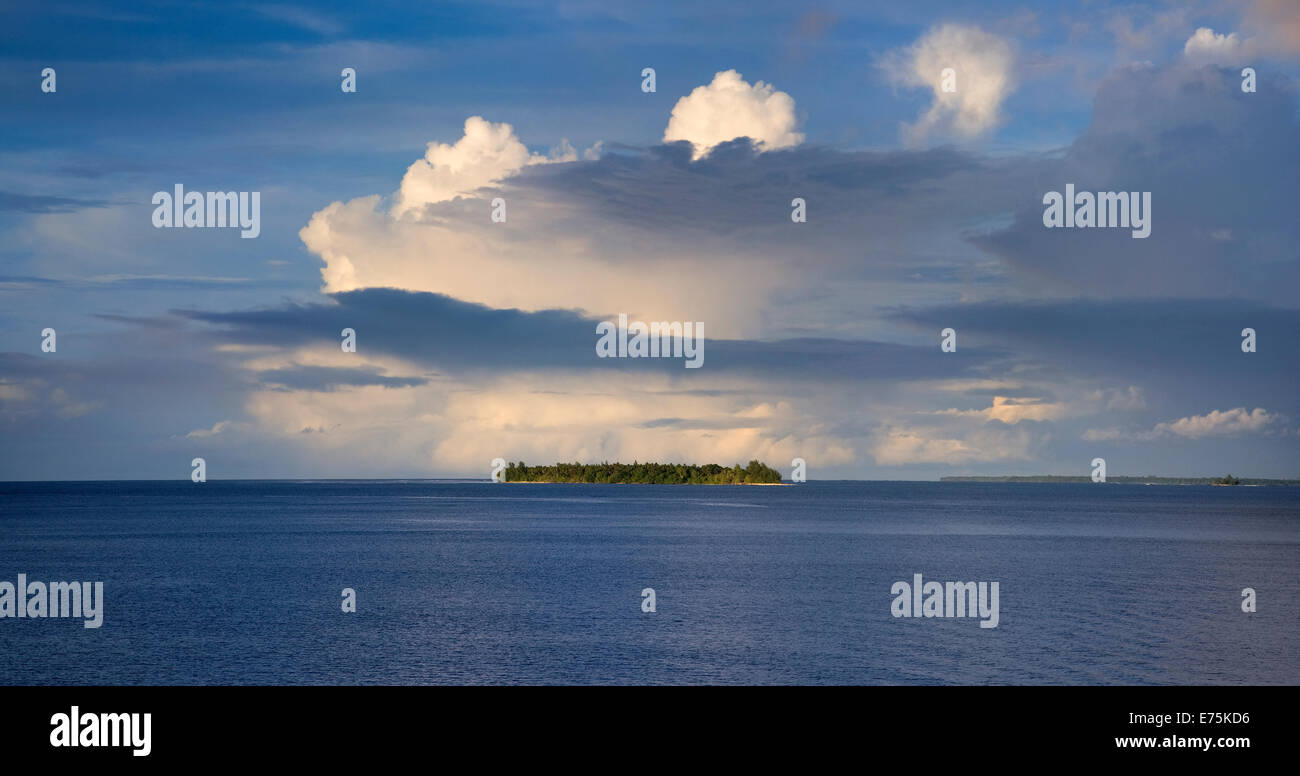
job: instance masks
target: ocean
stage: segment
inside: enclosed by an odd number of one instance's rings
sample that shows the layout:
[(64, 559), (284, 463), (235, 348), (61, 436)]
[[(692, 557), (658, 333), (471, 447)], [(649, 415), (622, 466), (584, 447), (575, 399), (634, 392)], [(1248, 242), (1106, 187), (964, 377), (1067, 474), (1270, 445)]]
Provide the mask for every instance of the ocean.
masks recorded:
[[(80, 618), (0, 618), (0, 684), (1240, 684), (1300, 683), (1300, 488), (908, 482), (813, 482), (787, 487), (522, 484), (456, 481), (186, 481), (0, 484), (0, 581), (103, 581), (102, 627), (85, 629)], [(997, 627), (980, 627), (981, 617), (896, 617), (895, 583), (925, 581), (999, 583)], [(1242, 611), (1245, 588), (1254, 589), (1256, 612)], [(344, 588), (354, 591), (356, 612), (343, 612)], [(653, 589), (654, 611), (643, 611), (645, 589)]]

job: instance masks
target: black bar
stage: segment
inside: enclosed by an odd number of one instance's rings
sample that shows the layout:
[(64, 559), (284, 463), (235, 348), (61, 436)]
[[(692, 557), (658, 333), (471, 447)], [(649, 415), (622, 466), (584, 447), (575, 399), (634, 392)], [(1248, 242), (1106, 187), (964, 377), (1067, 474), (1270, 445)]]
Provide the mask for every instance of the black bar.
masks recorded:
[[(1183, 687), (937, 687), (801, 688), (585, 688), (327, 687), (6, 687), (0, 713), (0, 745), (6, 759), (17, 756), (52, 765), (75, 762), (245, 764), (281, 761), (303, 764), (378, 763), (397, 756), (446, 765), (454, 753), (492, 760), (512, 750), (517, 754), (550, 752), (544, 757), (583, 757), (610, 745), (632, 761), (684, 755), (687, 746), (747, 758), (780, 752), (822, 756), (839, 751), (864, 765), (895, 754), (919, 766), (948, 761), (966, 764), (1132, 762), (1179, 764), (1253, 762), (1258, 758), (1287, 758), (1294, 744), (1282, 727), (1296, 718), (1282, 688)], [(69, 715), (75, 705), (85, 733), (87, 713), (149, 713), (149, 755), (134, 755), (132, 747), (51, 746), (55, 715)], [(1209, 750), (1188, 739), (1213, 739)], [(1152, 747), (1133, 745), (1131, 739), (1150, 739)]]

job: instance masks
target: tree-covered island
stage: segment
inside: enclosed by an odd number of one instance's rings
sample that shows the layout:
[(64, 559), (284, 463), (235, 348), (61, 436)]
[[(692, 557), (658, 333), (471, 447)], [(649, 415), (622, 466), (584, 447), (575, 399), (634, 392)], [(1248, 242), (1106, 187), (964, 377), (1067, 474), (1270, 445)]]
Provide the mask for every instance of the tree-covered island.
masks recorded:
[(600, 464), (558, 463), (553, 466), (530, 466), (522, 462), (508, 464), (505, 471), (505, 482), (558, 483), (663, 484), (707, 484), (724, 485), (747, 484), (781, 484), (781, 473), (757, 460), (751, 460), (744, 469), (738, 464), (728, 468), (715, 464), (703, 465), (647, 463), (636, 462), (629, 464), (604, 462)]

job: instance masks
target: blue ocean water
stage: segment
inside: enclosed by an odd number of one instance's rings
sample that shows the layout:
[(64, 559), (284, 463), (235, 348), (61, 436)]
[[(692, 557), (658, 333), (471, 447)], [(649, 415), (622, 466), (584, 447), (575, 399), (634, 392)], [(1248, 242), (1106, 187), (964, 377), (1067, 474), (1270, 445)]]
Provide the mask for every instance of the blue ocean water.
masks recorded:
[[(0, 580), (103, 581), (104, 626), (87, 630), (78, 619), (0, 619), (0, 684), (705, 683), (1296, 684), (1300, 677), (1300, 488), (882, 482), (814, 482), (791, 487), (502, 484), (440, 481), (183, 481), (95, 483), (0, 483)], [(894, 618), (890, 586), (918, 574), (931, 581), (999, 581), (999, 627), (979, 628), (979, 619)], [(341, 590), (356, 590), (358, 612), (341, 612)], [(1257, 590), (1257, 612), (1241, 611), (1241, 590)], [(641, 612), (641, 590), (654, 588), (657, 612)]]

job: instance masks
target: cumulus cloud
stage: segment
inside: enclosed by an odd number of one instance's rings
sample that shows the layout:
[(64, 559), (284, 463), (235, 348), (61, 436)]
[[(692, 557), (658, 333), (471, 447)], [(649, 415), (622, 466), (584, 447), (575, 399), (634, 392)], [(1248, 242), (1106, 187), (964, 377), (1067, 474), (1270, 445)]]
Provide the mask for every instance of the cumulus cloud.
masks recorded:
[(1091, 429), (1085, 431), (1082, 438), (1087, 441), (1150, 441), (1171, 437), (1194, 439), (1272, 433), (1287, 420), (1284, 416), (1258, 408), (1248, 411), (1243, 406), (1225, 411), (1215, 410), (1203, 415), (1187, 416), (1174, 421), (1157, 423), (1154, 428), (1144, 431), (1132, 432), (1117, 428)]
[(1197, 65), (1210, 64), (1232, 66), (1244, 64), (1253, 54), (1253, 41), (1241, 39), (1236, 33), (1216, 34), (1211, 28), (1201, 27), (1186, 42), (1184, 48), (1184, 56), (1190, 62)]
[(1282, 418), (1261, 408), (1248, 411), (1243, 407), (1223, 411), (1215, 410), (1205, 415), (1185, 417), (1175, 421), (1158, 423), (1154, 430), (1155, 434), (1169, 434), (1191, 438), (1260, 433), (1282, 422)]
[[(979, 136), (997, 126), (1001, 119), (1002, 104), (1015, 88), (1014, 65), (1015, 59), (1012, 47), (1005, 39), (976, 27), (953, 24), (946, 24), (932, 29), (910, 47), (894, 52), (881, 62), (885, 72), (895, 84), (908, 87), (930, 88), (933, 93), (933, 102), (914, 124), (903, 126), (904, 139), (909, 143), (918, 144), (937, 134), (968, 138)], [(954, 71), (955, 87), (951, 92), (943, 89), (943, 71), (949, 68)]]
[(795, 102), (791, 96), (760, 80), (751, 86), (735, 69), (716, 73), (710, 85), (697, 87), (688, 95), (679, 99), (674, 107), (663, 137), (664, 142), (687, 141), (693, 145), (693, 159), (699, 159), (720, 143), (743, 137), (749, 137), (760, 151), (766, 151), (795, 146), (803, 141), (804, 135), (796, 131)]
[[(640, 319), (705, 321), (711, 337), (752, 337), (786, 332), (786, 319), (797, 319), (802, 332), (820, 330), (820, 319), (845, 328), (847, 320), (831, 299), (858, 309), (864, 292), (887, 295), (891, 278), (911, 295), (922, 288), (911, 276), (935, 268), (946, 285), (961, 279), (955, 266), (978, 253), (964, 242), (957, 226), (1001, 212), (1018, 199), (1031, 180), (1029, 171), (1008, 164), (985, 164), (952, 149), (899, 152), (846, 152), (823, 148), (792, 149), (776, 154), (758, 152), (748, 140), (732, 140), (695, 162), (686, 143), (610, 154), (594, 161), (530, 165), (474, 195), (425, 205), (419, 212), (393, 219), (378, 194), (330, 204), (315, 213), (299, 234), (306, 247), (323, 261), (324, 290), (329, 293), (380, 287), (435, 292), (499, 308), (580, 309), (603, 316), (625, 312)], [(816, 206), (817, 230), (793, 229), (789, 216), (792, 188)], [(807, 296), (809, 285), (818, 286), (819, 304), (772, 306), (772, 295)], [(491, 223), (489, 199), (502, 195), (508, 203), (508, 223)], [(947, 268), (914, 262), (917, 251), (941, 257)], [(871, 234), (873, 250), (864, 256), (861, 234)], [(860, 285), (868, 266), (873, 274), (869, 289)], [(949, 221), (953, 228), (936, 227), (936, 217)]]
[(451, 200), (458, 196), (465, 196), (514, 174), (525, 166), (575, 160), (579, 157), (566, 140), (548, 156), (533, 153), (519, 140), (511, 124), (490, 122), (479, 116), (471, 116), (465, 122), (463, 135), (455, 144), (429, 143), (424, 157), (411, 165), (403, 177), (393, 210), (394, 215), (400, 216), (429, 204)]

